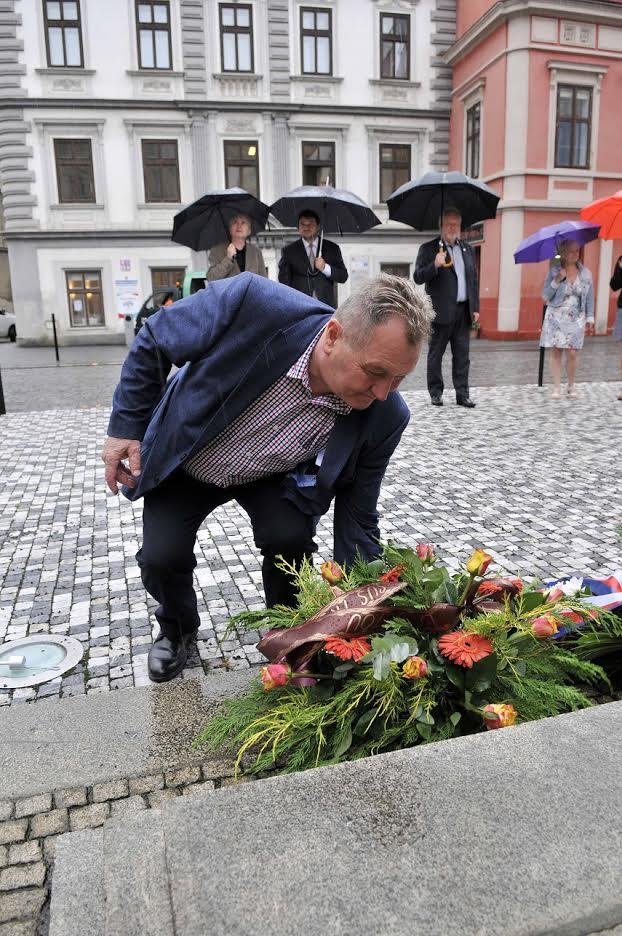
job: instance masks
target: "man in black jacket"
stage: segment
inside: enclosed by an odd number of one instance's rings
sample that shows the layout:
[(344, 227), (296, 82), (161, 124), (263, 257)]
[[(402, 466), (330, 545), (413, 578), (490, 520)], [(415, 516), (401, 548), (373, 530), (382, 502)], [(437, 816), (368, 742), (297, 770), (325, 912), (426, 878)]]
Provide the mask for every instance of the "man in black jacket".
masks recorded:
[(433, 304), (436, 315), (432, 327), (427, 363), (427, 382), (432, 404), (436, 406), (443, 406), (442, 396), (444, 387), (442, 375), (442, 360), (446, 347), (450, 342), (452, 353), (452, 376), (457, 405), (472, 408), (476, 405), (470, 398), (468, 381), (469, 367), (470, 323), (479, 321), (479, 291), (474, 252), (469, 244), (458, 239), (461, 229), (461, 217), (459, 212), (449, 208), (441, 217), (441, 242), (436, 238), (422, 245), (417, 256), (414, 277), (416, 284), (424, 284)]
[(314, 211), (306, 210), (299, 215), (298, 228), (301, 238), (283, 248), (279, 266), (279, 281), (321, 301), (335, 309), (337, 304), (335, 283), (345, 283), (348, 277), (339, 246), (330, 240), (322, 239), (320, 252), (320, 219)]

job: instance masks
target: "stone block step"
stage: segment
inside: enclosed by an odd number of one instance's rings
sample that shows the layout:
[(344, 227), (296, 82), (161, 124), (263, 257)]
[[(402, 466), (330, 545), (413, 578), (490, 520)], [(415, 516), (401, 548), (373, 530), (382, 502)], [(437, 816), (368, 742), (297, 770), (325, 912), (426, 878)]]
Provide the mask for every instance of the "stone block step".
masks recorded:
[(618, 805), (622, 779), (622, 702), (559, 717), (285, 777), (276, 777), (169, 802), (158, 812), (136, 814), (124, 827), (104, 829), (104, 870), (107, 910), (106, 936), (156, 932), (161, 936), (287, 936), (303, 932), (364, 936), (530, 936), (536, 934), (583, 936), (622, 924), (622, 816)]
[(81, 787), (205, 760), (205, 753), (192, 748), (192, 741), (224, 697), (244, 691), (252, 674), (246, 670), (179, 680), (167, 684), (117, 690), (112, 692), (65, 699), (38, 705), (15, 705), (3, 710), (0, 720), (0, 776), (2, 780), (0, 799), (17, 799), (64, 788)]
[(103, 828), (66, 834), (60, 837), (56, 844), (50, 911), (49, 936), (105, 936), (105, 905)]
[(175, 936), (161, 810), (155, 809), (135, 816), (128, 822), (108, 822), (104, 829), (104, 876), (106, 900), (106, 936)]

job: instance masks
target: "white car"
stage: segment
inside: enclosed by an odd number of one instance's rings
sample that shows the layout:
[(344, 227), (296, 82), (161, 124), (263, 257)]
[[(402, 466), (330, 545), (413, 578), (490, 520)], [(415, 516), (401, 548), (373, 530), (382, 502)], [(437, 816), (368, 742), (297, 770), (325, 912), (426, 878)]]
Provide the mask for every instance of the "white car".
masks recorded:
[(0, 308), (0, 338), (8, 338), (12, 342), (16, 342), (16, 319), (14, 314)]

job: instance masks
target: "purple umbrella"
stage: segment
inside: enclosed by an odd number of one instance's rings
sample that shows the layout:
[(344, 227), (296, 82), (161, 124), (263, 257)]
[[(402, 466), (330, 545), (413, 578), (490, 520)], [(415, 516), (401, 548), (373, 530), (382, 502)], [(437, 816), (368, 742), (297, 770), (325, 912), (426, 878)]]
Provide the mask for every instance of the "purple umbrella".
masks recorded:
[(520, 242), (514, 254), (515, 263), (531, 263), (554, 258), (558, 253), (558, 247), (561, 242), (568, 239), (576, 241), (580, 246), (597, 238), (600, 226), (593, 223), (579, 220), (571, 220), (543, 227)]

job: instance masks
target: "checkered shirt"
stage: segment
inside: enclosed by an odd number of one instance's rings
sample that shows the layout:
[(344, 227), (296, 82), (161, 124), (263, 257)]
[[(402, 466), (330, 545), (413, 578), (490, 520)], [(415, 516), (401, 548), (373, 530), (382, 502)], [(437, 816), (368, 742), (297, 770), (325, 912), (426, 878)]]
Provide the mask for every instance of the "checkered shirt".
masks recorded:
[(203, 448), (185, 461), (183, 468), (195, 479), (225, 488), (250, 482), (272, 475), (286, 472), (318, 455), (324, 448), (338, 415), (350, 413), (351, 408), (334, 394), (312, 395), (308, 369), (310, 357), (320, 336), (321, 331), (290, 369), (270, 387), (229, 426)]

